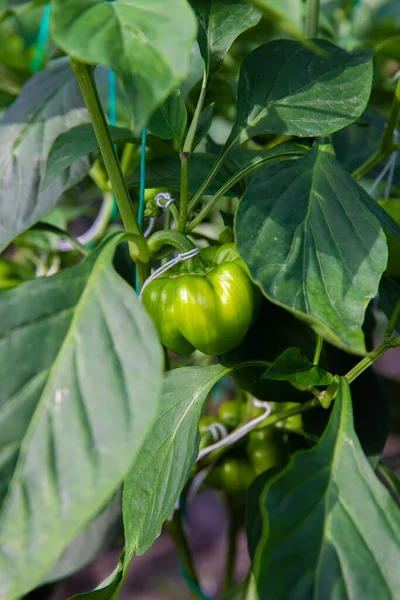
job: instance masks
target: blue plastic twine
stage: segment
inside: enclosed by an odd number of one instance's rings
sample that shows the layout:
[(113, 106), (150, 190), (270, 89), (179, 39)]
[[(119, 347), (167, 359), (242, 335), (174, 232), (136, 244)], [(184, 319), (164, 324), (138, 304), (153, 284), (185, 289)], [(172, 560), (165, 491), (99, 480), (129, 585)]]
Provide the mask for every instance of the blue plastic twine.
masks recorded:
[(34, 51), (34, 55), (32, 59), (30, 67), (32, 72), (37, 72), (41, 70), (44, 58), (47, 48), (49, 37), (49, 31), (50, 15), (51, 7), (49, 2), (45, 7), (44, 13), (42, 19), (39, 30)]
[[(115, 72), (111, 69), (109, 69), (108, 74), (108, 110), (109, 124), (112, 126), (116, 126), (117, 122), (117, 80)], [(119, 214), (118, 208), (114, 194), (113, 195), (113, 203), (110, 216), (111, 220), (117, 219)], [(117, 152), (117, 146), (115, 145), (115, 149)]]

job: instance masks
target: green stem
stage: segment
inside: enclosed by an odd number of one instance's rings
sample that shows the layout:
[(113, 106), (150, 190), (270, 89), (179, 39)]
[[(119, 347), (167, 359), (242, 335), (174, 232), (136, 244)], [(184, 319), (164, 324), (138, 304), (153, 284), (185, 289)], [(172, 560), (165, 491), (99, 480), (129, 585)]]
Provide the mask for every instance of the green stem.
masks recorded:
[[(179, 511), (176, 511), (171, 521), (164, 523), (174, 541), (178, 556), (183, 569), (188, 578), (192, 581), (197, 588), (199, 587), (199, 581), (194, 567), (190, 549), (186, 537), (182, 524), (181, 517)], [(191, 587), (191, 596), (195, 599), (200, 599), (202, 598), (201, 594)]]
[(189, 157), (189, 153), (184, 151), (181, 157), (181, 173), (180, 196), (180, 206), (179, 214), (177, 222), (177, 227), (178, 231), (184, 233), (186, 228), (186, 224), (188, 213), (188, 187), (189, 167), (188, 163)]
[(132, 143), (127, 143), (124, 147), (121, 158), (121, 170), (124, 177), (128, 175), (129, 171), (129, 167), (131, 159), (136, 149), (136, 145)]
[(373, 169), (385, 158), (386, 154), (379, 148), (371, 157), (356, 169), (352, 172), (352, 176), (355, 180), (359, 180), (366, 174)]
[(385, 333), (385, 339), (390, 338), (396, 327), (397, 322), (400, 317), (400, 299), (399, 299), (396, 304), (395, 308), (392, 313)]
[(314, 38), (318, 37), (318, 29), (320, 4), (319, 0), (307, 0), (307, 9), (305, 27), (305, 33), (306, 37), (310, 38)]
[(400, 108), (400, 79), (398, 79), (396, 84), (395, 93), (392, 102), (387, 125), (379, 147), (377, 151), (363, 164), (352, 173), (353, 178), (358, 180), (380, 163), (384, 159), (386, 155), (391, 153), (394, 149), (393, 138), (399, 116)]
[(323, 345), (323, 339), (321, 336), (317, 335), (316, 340), (316, 344), (313, 362), (314, 365), (318, 365), (319, 363)]
[(180, 198), (180, 209), (179, 218), (177, 222), (178, 231), (185, 232), (187, 219), (189, 211), (188, 204), (188, 189), (189, 167), (188, 161), (193, 149), (193, 145), (199, 121), (203, 107), (207, 85), (207, 75), (204, 71), (201, 89), (195, 112), (186, 136), (181, 157), (181, 175)]
[(365, 357), (346, 374), (345, 377), (350, 384), (367, 369), (377, 360), (388, 350), (393, 347), (390, 341), (385, 339), (383, 343)]
[[(248, 174), (276, 157), (266, 156), (268, 157), (259, 157), (241, 169), (226, 182), (207, 203), (196, 217), (191, 222), (187, 228), (187, 232), (191, 232), (196, 227), (204, 220), (219, 200), (237, 183)], [(279, 158), (285, 158), (285, 156), (293, 157), (293, 154), (287, 155), (282, 154)], [(300, 152), (298, 156), (303, 156)]]
[(224, 149), (217, 159), (210, 171), (208, 175), (205, 179), (200, 187), (189, 203), (188, 210), (188, 214), (190, 214), (198, 202), (201, 197), (207, 189), (217, 173), (221, 167), (224, 161), (232, 146), (230, 145)]
[(160, 230), (152, 235), (148, 240), (148, 246), (152, 256), (156, 255), (166, 246), (172, 247), (176, 249), (180, 252), (187, 252), (196, 248), (196, 246), (183, 234), (179, 232), (169, 230)]
[(110, 134), (98, 93), (94, 76), (94, 68), (71, 57), (71, 65), (80, 88), (98, 141), (101, 153), (123, 222), (126, 231), (142, 237), (142, 233), (136, 219), (126, 185)]
[(185, 140), (183, 148), (183, 153), (188, 153), (189, 155), (192, 153), (194, 140), (203, 107), (207, 86), (207, 75), (204, 71), (203, 77), (202, 84), (196, 108), (194, 115), (192, 120), (187, 134)]

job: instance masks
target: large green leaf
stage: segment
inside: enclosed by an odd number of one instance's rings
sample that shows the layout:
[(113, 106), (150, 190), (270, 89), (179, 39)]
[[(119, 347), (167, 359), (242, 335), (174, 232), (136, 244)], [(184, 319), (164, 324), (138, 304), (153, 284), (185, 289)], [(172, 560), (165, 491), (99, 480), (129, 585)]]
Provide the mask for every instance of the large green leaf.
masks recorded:
[(52, 34), (56, 43), (65, 51), (76, 59), (92, 64), (103, 63), (114, 69), (120, 76), (131, 99), (135, 121), (134, 125), (137, 132), (145, 124), (154, 110), (188, 75), (189, 63), (192, 44), (196, 36), (196, 20), (187, 0), (151, 0), (151, 3), (140, 0), (115, 0), (111, 3), (107, 0), (52, 0)]
[(400, 587), (400, 572), (398, 567), (400, 559), (400, 512), (389, 493), (378, 480), (362, 450), (353, 427), (350, 389), (347, 381), (342, 378), (333, 412), (326, 430), (320, 441), (313, 449), (296, 454), (285, 469), (267, 484), (260, 498), (260, 503), (263, 516), (263, 529), (254, 560), (254, 571), (260, 598), (272, 597), (276, 600), (313, 599), (362, 600), (390, 600), (397, 598)]
[(370, 51), (362, 50), (347, 52), (326, 41), (317, 41), (318, 45), (328, 54), (324, 58), (297, 42), (289, 40), (275, 40), (252, 51), (243, 62), (240, 72), (238, 93), (236, 122), (226, 144), (229, 147), (243, 142), (256, 135), (269, 133), (304, 136), (305, 137), (329, 134), (343, 128), (356, 120), (365, 108), (370, 94), (372, 78), (372, 56)]
[(114, 271), (112, 261), (116, 243), (121, 239), (119, 235), (94, 251), (83, 262), (52, 277), (35, 280), (0, 294), (0, 475), (0, 589), (2, 598), (12, 600), (22, 595), (39, 583), (79, 531), (93, 519), (116, 491), (137, 453), (157, 412), (161, 385), (162, 354), (153, 325), (138, 301), (133, 290)]
[[(43, 190), (49, 185), (62, 173), (76, 161), (99, 148), (98, 142), (93, 127), (91, 123), (84, 123), (68, 130), (57, 137), (52, 146), (49, 153), (46, 164), (46, 170), (42, 186)], [(126, 142), (132, 140), (132, 133), (129, 129), (111, 126), (109, 126), (110, 134), (114, 143)]]
[(277, 163), (263, 170), (263, 176), (251, 183), (241, 200), (235, 222), (237, 246), (253, 277), (268, 298), (308, 320), (316, 331), (334, 344), (355, 352), (365, 352), (362, 326), (366, 306), (376, 294), (381, 276), (386, 266), (387, 248), (385, 235), (376, 218), (365, 205), (366, 192), (341, 168), (330, 151), (329, 146), (315, 144), (306, 157), (294, 161)]
[(218, 365), (203, 367), (186, 367), (169, 371), (166, 375), (157, 420), (147, 437), (141, 451), (133, 463), (132, 468), (124, 483), (123, 508), (127, 561), (131, 559), (133, 553), (142, 554), (150, 547), (161, 532), (162, 525), (173, 509), (198, 455), (199, 438), (198, 425), (204, 402), (213, 385), (231, 370)]
[(151, 132), (162, 139), (176, 139), (181, 147), (183, 140), (187, 123), (187, 111), (185, 103), (179, 90), (175, 90), (156, 110), (153, 114), (149, 123), (148, 127)]
[(77, 162), (57, 179), (45, 190), (41, 190), (45, 171), (46, 159), (55, 139), (63, 132), (89, 119), (83, 100), (67, 59), (60, 59), (51, 64), (47, 70), (32, 77), (23, 88), (21, 94), (8, 110), (0, 122), (0, 250), (9, 244), (14, 237), (29, 227), (53, 208), (62, 193), (82, 178), (90, 169), (89, 159), (84, 158)]
[(225, 56), (233, 42), (241, 33), (254, 26), (258, 23), (261, 17), (260, 11), (243, 0), (192, 0), (191, 3), (197, 16), (199, 24), (198, 40), (201, 52), (205, 63), (207, 75), (210, 76), (220, 67)]

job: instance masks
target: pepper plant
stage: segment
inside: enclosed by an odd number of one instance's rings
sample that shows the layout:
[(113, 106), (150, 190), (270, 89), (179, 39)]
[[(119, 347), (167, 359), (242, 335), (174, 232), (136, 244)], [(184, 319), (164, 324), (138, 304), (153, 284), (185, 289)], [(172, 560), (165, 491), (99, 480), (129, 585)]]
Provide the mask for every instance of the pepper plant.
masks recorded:
[[(96, 589), (73, 598), (117, 599), (132, 558), (147, 551), (165, 527), (172, 536), (193, 598), (205, 598), (190, 552), (184, 516), (194, 496), (211, 487), (223, 498), (232, 522), (225, 580), (220, 599), (331, 599), (372, 600), (400, 597), (400, 544), (399, 480), (380, 460), (391, 425), (385, 387), (370, 367), (377, 359), (400, 344), (400, 171), (397, 163), (400, 98), (400, 25), (397, 0), (354, 2), (350, 0), (50, 0), (0, 0), (0, 14), (0, 420), (0, 597), (5, 600), (27, 597), (34, 589), (44, 599), (54, 583), (90, 562), (112, 539), (111, 531), (122, 515), (125, 547), (113, 573)], [(236, 532), (245, 528), (252, 567), (243, 582), (234, 581)], [(35, 44), (44, 11), (50, 11), (50, 38), (41, 55)], [(227, 398), (219, 406), (213, 389), (225, 381)]]

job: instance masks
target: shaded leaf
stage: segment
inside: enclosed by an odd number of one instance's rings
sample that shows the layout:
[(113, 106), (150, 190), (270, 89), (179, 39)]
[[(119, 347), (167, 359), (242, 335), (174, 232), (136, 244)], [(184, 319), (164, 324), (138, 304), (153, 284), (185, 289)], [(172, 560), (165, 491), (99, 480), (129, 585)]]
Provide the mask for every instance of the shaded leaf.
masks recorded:
[(182, 145), (187, 123), (187, 112), (185, 104), (179, 90), (175, 90), (157, 109), (153, 114), (148, 125), (149, 130), (158, 137), (162, 139), (175, 139)]
[(386, 266), (387, 250), (385, 235), (378, 222), (365, 205), (366, 193), (338, 164), (327, 146), (315, 144), (305, 158), (287, 162), (280, 162), (265, 168), (262, 176), (251, 183), (240, 202), (235, 222), (238, 251), (249, 267), (252, 276), (269, 299), (289, 309), (308, 321), (315, 331), (334, 344), (355, 352), (365, 352), (362, 328), (365, 310), (371, 298), (375, 297), (381, 275)]
[[(269, 363), (273, 362), (287, 347), (297, 345), (312, 360), (315, 347), (315, 334), (306, 324), (287, 311), (265, 300), (260, 308), (260, 314), (240, 345), (231, 351), (219, 357), (220, 363), (231, 367), (249, 361), (263, 361)], [(233, 377), (239, 386), (261, 400), (284, 402), (302, 402), (307, 399), (306, 395), (295, 388), (289, 383), (285, 381), (275, 381), (262, 379), (266, 366), (255, 366), (243, 367), (233, 372)], [(324, 351), (321, 358), (321, 365), (324, 366)]]
[(260, 21), (261, 15), (260, 11), (242, 0), (192, 0), (191, 3), (197, 16), (199, 22), (198, 39), (199, 47), (205, 63), (206, 71), (209, 78), (220, 67), (227, 52), (234, 41), (241, 33), (254, 26)]
[(133, 553), (142, 554), (150, 547), (161, 532), (162, 525), (173, 509), (198, 455), (199, 438), (198, 425), (204, 402), (213, 385), (230, 371), (219, 364), (205, 367), (187, 367), (171, 370), (165, 376), (163, 391), (157, 420), (148, 435), (139, 454), (132, 464), (132, 468), (124, 483), (123, 506), (127, 559), (129, 561)]
[(313, 364), (303, 352), (300, 348), (296, 348), (292, 347), (285, 350), (274, 362), (263, 375), (262, 379), (266, 379), (286, 381), (300, 385), (309, 386), (328, 385), (332, 383), (334, 379), (332, 375), (320, 367)]
[(196, 33), (196, 19), (186, 0), (151, 0), (151, 6), (141, 0), (116, 0), (112, 2), (105, 0), (52, 0), (52, 32), (54, 40), (63, 50), (77, 59), (90, 64), (103, 63), (115, 70), (120, 76), (132, 102), (135, 131), (139, 132), (154, 110), (188, 75), (190, 52)]
[[(98, 148), (98, 142), (93, 127), (90, 123), (85, 123), (72, 128), (58, 136), (55, 140), (50, 150), (46, 164), (46, 170), (42, 186), (42, 191), (76, 161)], [(112, 139), (115, 143), (126, 142), (132, 140), (132, 133), (129, 129), (109, 126), (109, 128)]]
[[(180, 189), (180, 182), (181, 164), (179, 156), (175, 154), (166, 156), (158, 157), (148, 162), (146, 166), (146, 186), (154, 188), (161, 187), (179, 191)], [(195, 194), (214, 164), (216, 159), (213, 155), (202, 153), (194, 154), (189, 157), (189, 194)], [(223, 165), (207, 190), (207, 194), (215, 194), (230, 178), (230, 173)], [(140, 182), (140, 169), (138, 168), (133, 174), (128, 177), (127, 182), (128, 186), (138, 186)], [(240, 189), (236, 186), (226, 193), (227, 196), (235, 196), (240, 194)]]
[(283, 30), (292, 30), (292, 34), (302, 37), (302, 19), (303, 13), (301, 0), (250, 0), (250, 2), (259, 8), (269, 20), (275, 22), (278, 27), (282, 27)]
[(47, 70), (33, 76), (23, 88), (21, 94), (8, 110), (0, 122), (0, 250), (9, 244), (13, 238), (33, 224), (53, 208), (62, 193), (85, 176), (91, 167), (87, 157), (77, 162), (45, 190), (41, 191), (45, 170), (45, 161), (54, 141), (59, 135), (73, 126), (90, 120), (67, 57), (53, 62)]
[(342, 378), (330, 421), (320, 441), (313, 449), (296, 454), (285, 469), (267, 484), (261, 498), (264, 529), (254, 559), (254, 570), (258, 591), (261, 598), (271, 597), (277, 600), (283, 599), (306, 598), (387, 599), (395, 598), (400, 584), (399, 559), (400, 513), (389, 493), (378, 480), (361, 448), (353, 427), (350, 389), (346, 380)]
[[(389, 321), (393, 312), (397, 303), (400, 299), (400, 277), (390, 277), (384, 274), (381, 280), (379, 288), (379, 304)], [(396, 324), (396, 330), (400, 335), (400, 317)]]
[(245, 59), (241, 67), (239, 79), (236, 122), (226, 143), (227, 148), (239, 144), (256, 135), (271, 133), (308, 137), (328, 134), (343, 128), (357, 119), (365, 108), (370, 94), (372, 77), (372, 56), (370, 51), (362, 50), (347, 52), (326, 41), (315, 42), (329, 54), (325, 59), (297, 42), (289, 40), (275, 40), (252, 51)]
[(4, 598), (19, 597), (37, 585), (81, 529), (95, 517), (116, 491), (139, 449), (156, 414), (161, 384), (162, 354), (154, 328), (131, 288), (114, 272), (112, 262), (115, 246), (121, 239), (121, 234), (94, 250), (83, 262), (52, 277), (41, 278), (0, 294), (0, 473), (0, 589)]
[(197, 146), (208, 132), (211, 126), (212, 122), (213, 115), (213, 111), (215, 103), (211, 103), (201, 113), (196, 132), (194, 139), (193, 148), (197, 147)]

